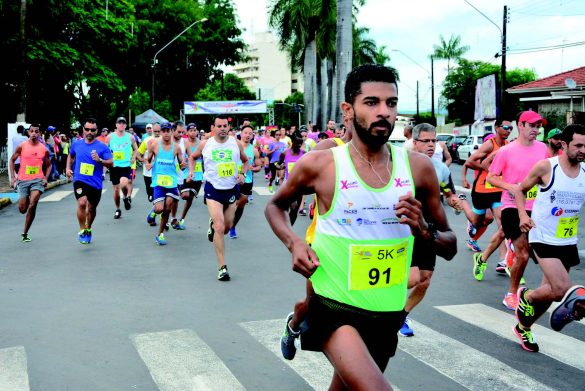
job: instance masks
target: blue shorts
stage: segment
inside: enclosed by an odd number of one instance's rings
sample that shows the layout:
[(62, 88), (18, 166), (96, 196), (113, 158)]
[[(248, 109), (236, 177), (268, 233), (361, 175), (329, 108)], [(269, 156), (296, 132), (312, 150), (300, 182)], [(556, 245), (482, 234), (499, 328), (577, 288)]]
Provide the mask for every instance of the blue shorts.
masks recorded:
[(180, 199), (178, 189), (177, 187), (170, 188), (159, 186), (157, 186), (153, 188), (153, 204), (155, 204), (159, 202), (164, 202), (164, 201), (166, 197), (170, 197), (176, 199), (177, 201)]
[(216, 201), (225, 206), (230, 205), (234, 203), (239, 199), (240, 195), (240, 190), (238, 185), (231, 189), (222, 190), (214, 188), (212, 184), (208, 182), (205, 182), (204, 191), (204, 200), (210, 199)]

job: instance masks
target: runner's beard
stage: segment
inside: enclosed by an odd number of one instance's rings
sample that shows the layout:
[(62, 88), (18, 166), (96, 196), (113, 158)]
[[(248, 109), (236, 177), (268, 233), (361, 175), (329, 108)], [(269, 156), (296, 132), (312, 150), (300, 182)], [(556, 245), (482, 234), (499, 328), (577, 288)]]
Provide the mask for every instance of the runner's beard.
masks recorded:
[[(359, 138), (367, 145), (375, 149), (379, 149), (385, 144), (386, 144), (392, 132), (394, 125), (388, 121), (384, 120), (380, 120), (370, 124), (369, 128), (367, 129), (361, 125), (358, 121), (356, 116), (353, 120), (354, 128)], [(373, 129), (380, 126), (385, 127), (388, 131), (387, 133), (375, 135)]]

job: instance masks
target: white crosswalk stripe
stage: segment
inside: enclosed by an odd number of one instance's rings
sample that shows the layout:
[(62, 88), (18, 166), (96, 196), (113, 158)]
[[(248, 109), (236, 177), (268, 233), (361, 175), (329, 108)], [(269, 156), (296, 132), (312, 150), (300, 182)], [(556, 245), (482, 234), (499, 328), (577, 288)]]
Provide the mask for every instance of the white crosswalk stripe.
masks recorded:
[(179, 330), (139, 334), (130, 336), (137, 351), (148, 368), (153, 379), (161, 391), (176, 391), (245, 390), (221, 360), (205, 342), (192, 330), (184, 329)]
[[(499, 336), (519, 344), (519, 340), (513, 332), (513, 327), (517, 322), (515, 316), (482, 304), (467, 304), (463, 305), (441, 306), (434, 307), (448, 314), (466, 322), (491, 332)], [(575, 338), (569, 336), (536, 324), (531, 327), (539, 347), (539, 352), (582, 371), (585, 371), (585, 360), (583, 360), (583, 352), (585, 352), (585, 343)]]
[(262, 187), (254, 186), (253, 189), (258, 195), (265, 196), (270, 196), (274, 194), (268, 190), (268, 187)]
[[(411, 319), (413, 329), (417, 331), (414, 338), (400, 338), (399, 349), (428, 365), (449, 378), (470, 390), (485, 390), (488, 383), (490, 390), (553, 390), (542, 383), (533, 380), (524, 374), (510, 367), (506, 364), (490, 356), (451, 338), (435, 331), (424, 325)], [(474, 375), (469, 376), (472, 370)], [(474, 370), (481, 367), (480, 371)]]
[[(131, 198), (135, 198), (140, 189), (138, 188), (133, 188), (131, 196)], [(120, 197), (124, 197), (124, 196), (121, 190), (120, 191)]]
[(30, 390), (27, 363), (27, 358), (24, 346), (17, 346), (8, 348), (0, 349), (0, 391), (26, 391)]
[(55, 202), (60, 201), (66, 197), (73, 193), (73, 191), (72, 190), (69, 190), (65, 191), (54, 191), (40, 199), (39, 202)]

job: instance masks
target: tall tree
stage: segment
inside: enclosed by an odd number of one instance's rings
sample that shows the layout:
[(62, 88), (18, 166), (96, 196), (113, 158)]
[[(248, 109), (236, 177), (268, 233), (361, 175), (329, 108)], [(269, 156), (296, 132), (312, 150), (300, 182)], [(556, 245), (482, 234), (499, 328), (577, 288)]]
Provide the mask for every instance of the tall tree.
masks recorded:
[(441, 34), (439, 37), (440, 41), (440, 45), (433, 45), (434, 50), (433, 57), (436, 59), (440, 59), (447, 60), (447, 73), (451, 72), (450, 71), (450, 65), (451, 61), (460, 59), (470, 48), (467, 45), (463, 46), (461, 44), (461, 37), (452, 35), (447, 42)]
[(352, 33), (353, 21), (352, 14), (353, 4), (353, 0), (337, 0), (337, 24), (336, 47), (337, 56), (336, 59), (336, 70), (335, 74), (336, 92), (335, 100), (337, 104), (334, 118), (338, 122), (342, 122), (340, 105), (338, 104), (344, 100), (345, 83), (347, 75), (352, 70), (353, 42), (353, 37)]

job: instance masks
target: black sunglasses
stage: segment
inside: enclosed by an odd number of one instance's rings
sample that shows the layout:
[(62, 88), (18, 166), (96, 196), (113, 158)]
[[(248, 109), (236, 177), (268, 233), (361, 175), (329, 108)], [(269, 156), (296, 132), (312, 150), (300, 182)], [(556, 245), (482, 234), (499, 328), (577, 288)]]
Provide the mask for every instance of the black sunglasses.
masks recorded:
[(91, 132), (97, 132), (98, 129), (96, 128), (88, 128), (84, 127), (84, 130)]
[(507, 130), (512, 130), (513, 128), (512, 126), (508, 125), (505, 125), (501, 126), (502, 129)]

